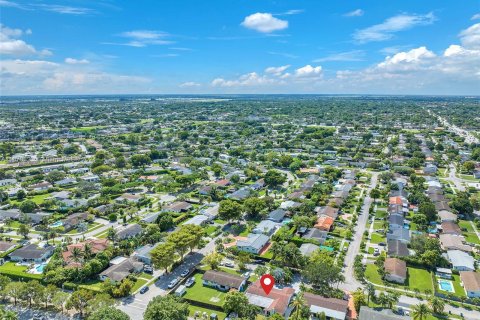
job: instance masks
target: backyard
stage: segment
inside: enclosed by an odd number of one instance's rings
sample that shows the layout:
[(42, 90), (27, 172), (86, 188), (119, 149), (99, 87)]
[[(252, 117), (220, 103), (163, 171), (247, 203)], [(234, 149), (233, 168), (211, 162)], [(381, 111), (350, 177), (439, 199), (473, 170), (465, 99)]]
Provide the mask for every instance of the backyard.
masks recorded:
[[(408, 267), (408, 276), (406, 281), (404, 285), (388, 282), (387, 285), (394, 287), (413, 291), (418, 290), (421, 292), (425, 292), (425, 290), (431, 290), (433, 293), (433, 286), (430, 272), (424, 269)], [(382, 280), (378, 270), (377, 266), (373, 264), (367, 264), (366, 269), (365, 275), (368, 280), (375, 284), (380, 285), (385, 285), (386, 282)], [(412, 279), (412, 281), (409, 280)]]

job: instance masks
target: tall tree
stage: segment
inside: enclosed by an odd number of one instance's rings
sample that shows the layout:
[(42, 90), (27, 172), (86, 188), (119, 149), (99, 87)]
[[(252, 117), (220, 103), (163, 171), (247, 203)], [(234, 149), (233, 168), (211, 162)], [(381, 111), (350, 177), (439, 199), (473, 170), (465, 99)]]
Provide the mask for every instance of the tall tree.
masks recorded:
[(175, 245), (170, 242), (165, 242), (167, 243), (162, 243), (156, 246), (151, 252), (151, 256), (154, 266), (160, 269), (165, 269), (165, 272), (168, 273), (168, 268), (172, 265), (175, 260)]
[(189, 313), (188, 304), (184, 302), (180, 299), (171, 295), (165, 296), (158, 296), (152, 299), (148, 304), (146, 310), (144, 314), (144, 320), (187, 320)]
[(426, 320), (428, 316), (430, 313), (430, 311), (427, 305), (423, 303), (421, 303), (419, 304), (414, 306), (412, 310), (412, 315), (414, 320)]

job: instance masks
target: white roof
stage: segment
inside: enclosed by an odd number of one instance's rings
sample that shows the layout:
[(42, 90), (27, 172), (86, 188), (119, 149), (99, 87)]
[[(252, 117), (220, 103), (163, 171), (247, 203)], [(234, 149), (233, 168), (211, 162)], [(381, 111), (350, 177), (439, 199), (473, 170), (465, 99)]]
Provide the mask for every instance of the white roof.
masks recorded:
[(318, 314), (322, 312), (324, 312), (326, 316), (327, 317), (335, 319), (342, 320), (346, 318), (346, 312), (339, 311), (326, 308), (318, 306), (312, 305), (310, 308), (310, 312), (314, 314)]
[(274, 301), (273, 299), (266, 297), (264, 297), (253, 294), (247, 292), (245, 294), (247, 297), (250, 304), (258, 306), (262, 308), (266, 308), (270, 306)]

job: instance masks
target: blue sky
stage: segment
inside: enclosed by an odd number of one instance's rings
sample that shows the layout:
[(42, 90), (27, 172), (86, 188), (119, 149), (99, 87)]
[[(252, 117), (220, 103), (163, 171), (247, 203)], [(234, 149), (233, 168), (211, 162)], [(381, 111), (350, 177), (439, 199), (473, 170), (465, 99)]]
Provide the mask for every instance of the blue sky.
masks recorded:
[(1, 94), (154, 93), (359, 93), (390, 94), (479, 94), (480, 88), (480, 1), (279, 1), (228, 0), (208, 1), (107, 1), (0, 1)]

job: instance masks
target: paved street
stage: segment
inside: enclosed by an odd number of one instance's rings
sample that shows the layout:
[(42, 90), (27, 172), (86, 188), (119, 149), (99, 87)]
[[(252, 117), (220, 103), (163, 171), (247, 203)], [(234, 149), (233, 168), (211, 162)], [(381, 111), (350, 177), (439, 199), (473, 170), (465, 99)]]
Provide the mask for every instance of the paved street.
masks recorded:
[(179, 277), (181, 272), (186, 269), (193, 269), (193, 267), (199, 264), (203, 257), (214, 251), (215, 247), (215, 239), (212, 239), (205, 247), (193, 253), (186, 256), (182, 265), (176, 268), (170, 273), (166, 275), (163, 270), (155, 270), (154, 277), (159, 279), (155, 283), (150, 286), (148, 291), (144, 294), (138, 293), (129, 297), (122, 299), (118, 308), (119, 309), (127, 313), (131, 319), (143, 319), (143, 314), (150, 300), (157, 296), (165, 296), (169, 290), (167, 286), (174, 278)]
[(360, 251), (360, 246), (363, 234), (365, 231), (367, 226), (369, 209), (373, 201), (369, 195), (371, 190), (375, 188), (377, 184), (379, 172), (372, 172), (372, 178), (369, 186), (366, 191), (366, 195), (361, 210), (359, 211), (359, 215), (357, 225), (355, 229), (355, 233), (352, 241), (349, 246), (347, 253), (345, 257), (345, 262), (346, 266), (344, 270), (345, 282), (339, 285), (339, 288), (349, 291), (355, 291), (357, 288), (362, 287), (362, 284), (355, 279), (353, 269), (353, 265), (355, 257)]

